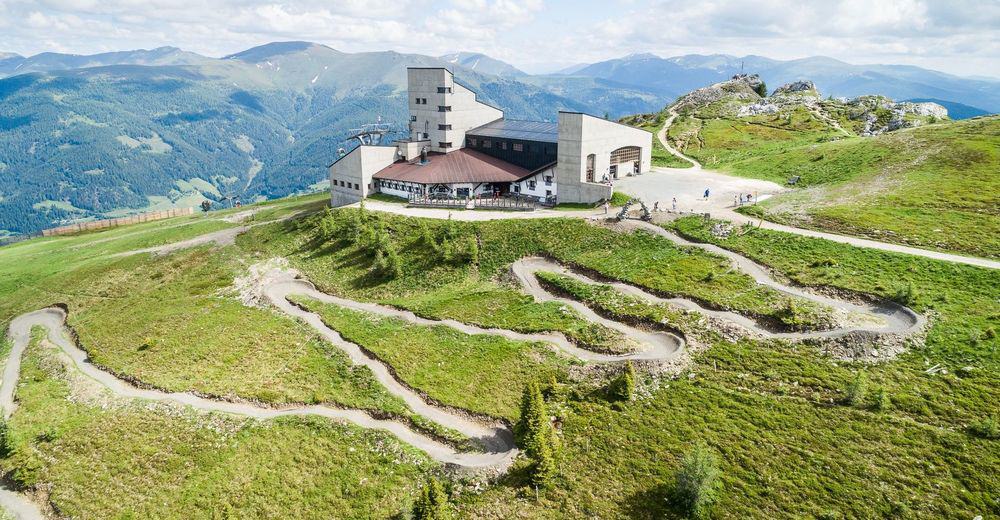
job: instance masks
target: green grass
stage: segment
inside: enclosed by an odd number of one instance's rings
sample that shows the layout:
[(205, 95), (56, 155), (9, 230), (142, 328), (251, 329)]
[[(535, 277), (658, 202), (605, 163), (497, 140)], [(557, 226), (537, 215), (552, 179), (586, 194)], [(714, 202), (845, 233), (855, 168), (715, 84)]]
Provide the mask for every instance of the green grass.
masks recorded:
[(222, 415), (203, 415), (177, 408), (75, 392), (50, 347), (41, 348), (37, 336), (25, 356), (17, 396), (21, 405), (8, 423), (7, 446), (12, 449), (0, 463), (18, 481), (48, 487), (51, 503), (61, 515), (77, 518), (272, 518), (293, 516), (299, 518), (389, 517), (402, 509), (433, 466), (424, 455), (381, 432), (364, 430), (321, 419), (289, 418), (259, 423)]
[[(802, 108), (793, 112), (744, 118), (712, 117), (711, 109), (681, 117), (670, 130), (671, 139), (685, 143), (682, 151), (707, 166), (741, 176), (764, 179), (782, 184), (798, 176), (797, 191), (765, 201), (756, 208), (764, 218), (782, 223), (945, 251), (952, 251), (984, 257), (1000, 258), (1000, 168), (1000, 116), (945, 122), (901, 130), (874, 137), (845, 137)], [(851, 120), (835, 110), (831, 113), (846, 127)]]
[[(712, 241), (757, 260), (793, 282), (890, 297), (905, 288), (915, 309), (932, 317), (925, 345), (914, 345), (896, 360), (869, 366), (823, 357), (810, 347), (773, 341), (726, 342), (709, 333), (698, 337), (711, 344), (676, 381), (641, 374), (635, 402), (609, 403), (605, 390), (609, 374), (565, 378), (565, 391), (549, 393), (549, 413), (558, 419), (562, 452), (555, 487), (536, 493), (525, 485), (523, 465), (484, 491), (457, 493), (458, 517), (527, 518), (677, 518), (665, 501), (680, 456), (701, 439), (720, 455), (724, 484), (714, 517), (970, 518), (1000, 513), (997, 441), (975, 435), (1000, 403), (1000, 273), (763, 230), (717, 240), (700, 219), (681, 219), (674, 227), (693, 239)], [(480, 245), (476, 262), (448, 261), (420, 241), (422, 227), (444, 234), (449, 223), (381, 216), (403, 260), (403, 276), (389, 281), (371, 274), (372, 259), (364, 250), (341, 241), (316, 240), (318, 215), (257, 227), (238, 239), (236, 248), (179, 252), (167, 257), (106, 258), (116, 241), (86, 245), (102, 235), (31, 241), (0, 249), (0, 314), (1, 320), (48, 303), (65, 302), (86, 346), (104, 350), (107, 361), (167, 384), (237, 392), (275, 391), (275, 402), (319, 391), (383, 408), (378, 388), (340, 381), (335, 351), (324, 351), (307, 330), (261, 310), (231, 306), (230, 280), (252, 263), (282, 255), (326, 292), (408, 308), (422, 315), (527, 331), (561, 330), (585, 344), (601, 333), (557, 303), (537, 304), (518, 290), (505, 275), (512, 260), (538, 253), (605, 277), (777, 320), (787, 300), (756, 286), (722, 259), (645, 234), (621, 234), (572, 219), (453, 223), (457, 236), (474, 235)], [(265, 423), (236, 423), (141, 406), (96, 407), (57, 382), (33, 348), (26, 360), (20, 407), (10, 423), (18, 450), (0, 464), (49, 486), (61, 511), (73, 517), (210, 517), (212, 512), (243, 517), (386, 517), (400, 511), (432, 465), (388, 436), (319, 420), (289, 419)], [(527, 344), (458, 335), (446, 329), (410, 325), (331, 307), (320, 309), (326, 320), (391, 364), (407, 382), (443, 401), (510, 419), (522, 381), (567, 369)], [(696, 316), (672, 316), (662, 308), (626, 299), (602, 285), (582, 286), (543, 274), (562, 291), (620, 319), (697, 327)], [(880, 411), (871, 398), (847, 406), (844, 392), (863, 370), (872, 396), (884, 391), (891, 405)], [(180, 226), (157, 240), (190, 236)], [(928, 375), (935, 364), (948, 370)]]
[(401, 380), (439, 402), (489, 416), (504, 418), (513, 423), (519, 417), (518, 408), (522, 389), (529, 381), (548, 380), (553, 377), (564, 379), (568, 362), (567, 358), (557, 355), (544, 345), (511, 340), (494, 335), (467, 335), (444, 325), (434, 326), (415, 325), (398, 318), (383, 317), (324, 303), (305, 297), (294, 297), (293, 301), (320, 315), (324, 322), (349, 341), (356, 343), (392, 367)]
[(408, 199), (401, 197), (383, 193), (372, 193), (366, 198), (368, 199), (383, 202), (404, 204), (409, 202)]
[[(803, 328), (826, 326), (826, 320), (820, 316), (816, 323), (792, 323), (786, 320), (789, 297), (758, 284), (750, 277), (732, 269), (728, 260), (695, 248), (681, 249), (664, 238), (645, 233), (619, 233), (575, 219), (530, 219), (448, 224), (444, 222), (373, 214), (367, 218), (382, 219), (403, 260), (403, 276), (393, 280), (381, 280), (371, 272), (372, 256), (363, 249), (341, 241), (325, 242), (316, 240), (316, 230), (320, 217), (256, 228), (237, 239), (240, 246), (262, 256), (285, 256), (325, 293), (395, 305), (435, 319), (449, 318), (486, 327), (500, 327), (526, 332), (563, 331), (582, 345), (605, 351), (608, 335), (553, 302), (537, 304), (518, 290), (500, 282), (512, 262), (529, 255), (546, 255), (607, 277), (643, 286), (659, 293), (693, 298), (709, 306), (739, 311), (776, 325)], [(421, 224), (439, 234), (451, 224), (459, 234), (474, 234), (480, 246), (477, 265), (443, 263), (438, 255), (420, 242)]]
[[(554, 209), (559, 210), (574, 210), (595, 209), (603, 204), (599, 202), (595, 203), (567, 203), (558, 203)], [(631, 198), (631, 197), (621, 192), (613, 192), (608, 204), (612, 207), (623, 207)]]
[[(993, 271), (847, 246), (822, 240), (760, 230), (714, 242), (763, 262), (795, 282), (891, 296), (903, 282), (915, 286), (915, 308), (935, 316), (924, 347), (915, 349), (894, 361), (872, 366), (840, 362), (821, 357), (808, 348), (776, 342), (713, 342), (712, 348), (696, 356), (690, 375), (661, 386), (646, 398), (623, 407), (592, 397), (556, 399), (550, 409), (559, 411), (564, 449), (560, 483), (536, 501), (515, 474), (504, 485), (463, 501), (462, 514), (472, 517), (522, 517), (680, 518), (665, 502), (680, 457), (697, 439), (706, 442), (721, 455), (724, 486), (713, 516), (731, 518), (784, 517), (867, 518), (942, 518), (996, 514), (1000, 484), (993, 469), (1000, 463), (998, 443), (966, 432), (995, 413), (995, 403), (1000, 401), (1000, 344), (995, 332), (1000, 326), (1000, 275)], [(892, 402), (887, 410), (878, 410), (872, 398), (857, 406), (843, 405), (846, 389), (861, 369), (867, 373), (869, 389), (882, 388)], [(676, 227), (692, 238), (708, 239), (710, 232), (700, 218), (678, 220)], [(605, 290), (597, 286), (579, 295), (600, 305)], [(947, 367), (947, 373), (925, 374), (935, 363)], [(626, 307), (623, 315), (639, 315), (649, 310)]]

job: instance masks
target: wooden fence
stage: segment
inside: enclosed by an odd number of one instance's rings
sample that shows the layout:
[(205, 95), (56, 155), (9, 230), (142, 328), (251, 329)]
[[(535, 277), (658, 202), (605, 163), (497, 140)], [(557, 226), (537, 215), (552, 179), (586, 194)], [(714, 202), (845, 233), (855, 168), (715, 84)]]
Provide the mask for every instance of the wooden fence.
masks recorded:
[(72, 234), (95, 230), (115, 227), (152, 221), (181, 216), (186, 216), (194, 213), (194, 208), (189, 207), (187, 208), (178, 208), (134, 215), (126, 217), (85, 222), (47, 229), (42, 231), (42, 236), (51, 236)]

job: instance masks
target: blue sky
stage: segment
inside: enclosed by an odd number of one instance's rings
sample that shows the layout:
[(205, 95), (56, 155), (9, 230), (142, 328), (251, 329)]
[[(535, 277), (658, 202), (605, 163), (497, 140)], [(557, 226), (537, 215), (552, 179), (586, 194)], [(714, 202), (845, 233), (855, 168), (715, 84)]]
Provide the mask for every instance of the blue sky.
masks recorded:
[(0, 0), (0, 50), (28, 55), (45, 51), (90, 53), (171, 45), (214, 57), (276, 40), (309, 40), (345, 51), (393, 50), (438, 55), (459, 50), (484, 52), (534, 73), (580, 62), (598, 61), (637, 52), (649, 52), (664, 56), (694, 53), (756, 54), (784, 60), (821, 54), (855, 63), (906, 63), (963, 75), (1000, 76), (1000, 1), (937, 0), (519, 0)]

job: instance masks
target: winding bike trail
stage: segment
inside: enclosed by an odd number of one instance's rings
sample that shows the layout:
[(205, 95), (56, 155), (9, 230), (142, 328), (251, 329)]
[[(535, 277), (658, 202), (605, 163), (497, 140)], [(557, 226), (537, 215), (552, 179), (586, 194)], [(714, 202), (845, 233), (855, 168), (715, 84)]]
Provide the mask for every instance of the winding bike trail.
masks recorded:
[[(29, 344), (32, 327), (46, 328), (48, 340), (68, 355), (77, 370), (120, 397), (172, 403), (203, 411), (233, 414), (263, 420), (292, 415), (322, 416), (363, 427), (384, 430), (442, 463), (465, 469), (506, 471), (518, 453), (510, 427), (498, 421), (480, 420), (430, 401), (397, 378), (391, 368), (326, 325), (319, 316), (290, 302), (288, 296), (300, 295), (356, 310), (402, 319), (418, 325), (444, 325), (467, 334), (493, 334), (516, 340), (544, 342), (564, 354), (591, 363), (609, 363), (627, 360), (677, 360), (685, 354), (685, 339), (670, 332), (644, 330), (603, 317), (579, 301), (552, 294), (540, 284), (534, 274), (543, 271), (561, 273), (587, 283), (600, 283), (552, 261), (534, 256), (517, 260), (510, 269), (525, 291), (538, 301), (557, 301), (572, 308), (587, 319), (616, 330), (637, 341), (642, 348), (625, 355), (596, 353), (576, 346), (560, 333), (524, 333), (503, 329), (483, 328), (452, 320), (431, 320), (393, 307), (345, 299), (318, 291), (312, 284), (289, 271), (273, 270), (262, 288), (267, 300), (280, 312), (303, 322), (347, 354), (354, 364), (366, 366), (389, 392), (403, 400), (415, 413), (480, 442), (483, 452), (463, 452), (398, 420), (374, 418), (367, 411), (319, 405), (274, 408), (202, 397), (186, 392), (171, 392), (137, 387), (90, 363), (88, 354), (74, 343), (66, 326), (66, 313), (60, 308), (47, 308), (20, 315), (11, 322), (8, 333), (14, 345), (4, 366), (0, 390), (0, 409), (6, 419), (16, 410), (15, 390), (18, 382), (22, 355)], [(776, 281), (763, 267), (742, 256), (713, 245), (690, 242), (655, 225), (627, 220), (624, 226), (658, 234), (682, 246), (701, 248), (729, 258), (735, 266), (765, 286), (828, 306), (873, 316), (880, 325), (846, 328), (810, 333), (774, 333), (756, 325), (753, 321), (736, 313), (707, 309), (692, 301), (680, 298), (661, 298), (640, 288), (620, 282), (611, 283), (618, 290), (656, 302), (665, 302), (735, 322), (764, 336), (789, 339), (846, 334), (856, 330), (868, 330), (874, 333), (908, 333), (918, 331), (924, 324), (923, 317), (909, 309), (892, 303), (864, 306), (819, 295)], [(229, 244), (242, 227), (210, 233), (189, 240), (133, 251), (126, 254), (168, 254), (183, 248), (212, 243), (222, 246)], [(41, 518), (39, 508), (23, 495), (0, 489), (0, 503), (18, 518)]]

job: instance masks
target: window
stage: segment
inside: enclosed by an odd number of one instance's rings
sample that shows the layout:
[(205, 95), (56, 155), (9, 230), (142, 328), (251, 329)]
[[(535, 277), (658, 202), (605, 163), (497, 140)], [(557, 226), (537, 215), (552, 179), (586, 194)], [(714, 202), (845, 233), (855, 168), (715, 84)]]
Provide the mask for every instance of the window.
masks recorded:
[(596, 158), (595, 154), (588, 154), (586, 161), (586, 182), (594, 182), (595, 166), (595, 162)]
[(440, 94), (451, 94), (452, 92), (452, 88), (450, 87), (437, 87), (437, 92)]
[(552, 196), (552, 191), (550, 190), (546, 190), (546, 196), (548, 197)]
[(534, 190), (536, 188), (537, 184), (536, 180), (533, 179), (528, 181), (528, 187), (530, 190)]
[(474, 138), (470, 138), (466, 141), (468, 142), (468, 146), (473, 147), (477, 146), (477, 140)]
[(547, 186), (551, 186), (552, 184), (552, 176), (546, 176), (544, 177), (545, 185)]
[(417, 118), (416, 116), (411, 116), (410, 119), (411, 122), (416, 122)]
[(439, 148), (450, 148), (452, 147), (452, 143), (450, 142), (439, 142)]
[(523, 144), (521, 143), (513, 143), (512, 146), (513, 151), (522, 152), (523, 150)]
[(482, 143), (482, 147), (485, 148), (491, 148), (492, 146), (492, 141), (488, 140), (483, 140)]
[(437, 129), (444, 131), (452, 130), (452, 125), (450, 124), (439, 124)]
[(499, 144), (501, 146), (499, 146), (501, 150), (506, 150), (507, 148), (507, 142), (505, 141), (500, 141)]
[(452, 108), (451, 106), (438, 106), (438, 111), (441, 112), (450, 112)]
[(513, 186), (515, 194), (516, 193), (520, 193), (520, 184), (515, 184)]

